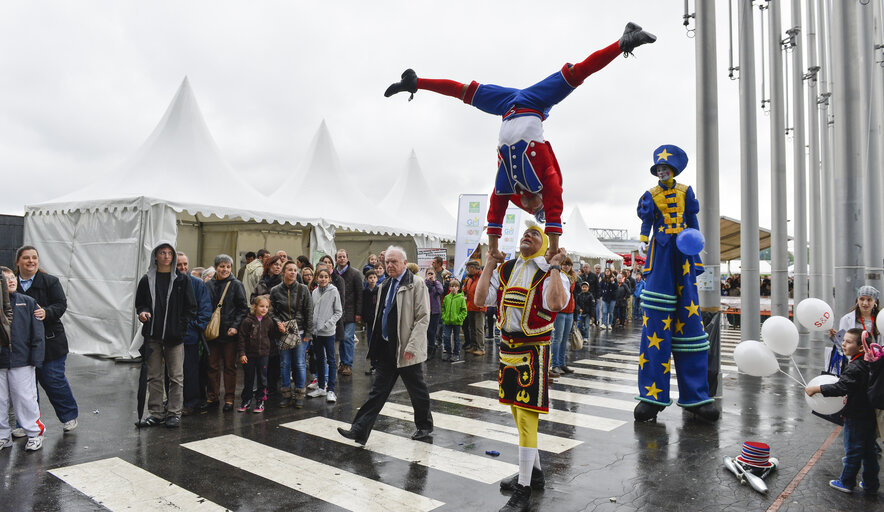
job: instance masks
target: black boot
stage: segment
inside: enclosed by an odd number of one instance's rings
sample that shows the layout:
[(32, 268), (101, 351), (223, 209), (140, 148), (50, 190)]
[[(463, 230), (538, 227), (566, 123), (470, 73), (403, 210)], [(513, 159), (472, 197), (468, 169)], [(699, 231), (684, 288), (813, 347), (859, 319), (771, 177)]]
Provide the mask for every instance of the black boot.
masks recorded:
[[(543, 490), (545, 486), (545, 479), (542, 470), (535, 467), (532, 470), (530, 485), (531, 489), (539, 491)], [(518, 484), (518, 473), (511, 478), (500, 481), (500, 489), (503, 491), (514, 491)]]
[(655, 420), (658, 413), (664, 409), (664, 407), (659, 405), (643, 401), (640, 401), (634, 409), (634, 415), (635, 421), (644, 422)]
[(511, 497), (505, 506), (498, 511), (500, 512), (528, 512), (530, 507), (531, 487), (517, 484)]
[(401, 92), (407, 92), (412, 93), (408, 100), (411, 101), (413, 97), (417, 90), (417, 76), (414, 70), (408, 69), (401, 74), (401, 81), (390, 85), (386, 90), (384, 94), (385, 98)]
[(654, 35), (642, 30), (642, 27), (630, 21), (627, 25), (623, 34), (619, 41), (619, 49), (625, 54), (631, 54), (636, 47), (646, 44), (655, 42), (657, 38)]
[(694, 407), (685, 408), (686, 410), (696, 415), (697, 417), (706, 421), (713, 422), (717, 421), (720, 417), (720, 412), (715, 405), (716, 404), (710, 402)]

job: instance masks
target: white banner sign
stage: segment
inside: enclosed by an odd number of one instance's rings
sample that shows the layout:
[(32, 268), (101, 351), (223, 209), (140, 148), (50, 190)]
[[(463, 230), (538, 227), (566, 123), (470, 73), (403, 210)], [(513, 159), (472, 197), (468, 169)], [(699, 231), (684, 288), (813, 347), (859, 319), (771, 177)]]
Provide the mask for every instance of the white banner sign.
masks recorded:
[(433, 262), (436, 257), (441, 257), (443, 261), (443, 267), (447, 259), (447, 252), (445, 248), (417, 248), (417, 263), (420, 269), (421, 275), (426, 276), (426, 269), (430, 268)]
[(461, 276), (469, 256), (474, 252), (481, 242), (487, 210), (488, 196), (483, 194), (463, 194), (459, 196), (454, 271), (455, 276)]
[(518, 250), (520, 239), (525, 227), (523, 223), (524, 215), (528, 214), (523, 210), (514, 206), (510, 206), (506, 211), (503, 222), (502, 235), (498, 245), (499, 250), (505, 254), (507, 259), (512, 259)]

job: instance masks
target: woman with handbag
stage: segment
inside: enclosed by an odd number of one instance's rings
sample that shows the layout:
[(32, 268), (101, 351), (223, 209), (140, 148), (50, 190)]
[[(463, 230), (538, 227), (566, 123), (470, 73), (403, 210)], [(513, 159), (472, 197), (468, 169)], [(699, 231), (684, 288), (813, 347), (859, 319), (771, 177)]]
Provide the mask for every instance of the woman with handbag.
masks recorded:
[(551, 361), (552, 369), (549, 373), (550, 377), (557, 378), (564, 374), (574, 373), (566, 364), (566, 359), (573, 323), (573, 314), (575, 307), (574, 287), (577, 280), (577, 275), (573, 268), (573, 262), (570, 257), (566, 257), (561, 264), (561, 273), (568, 278), (570, 285), (570, 298), (568, 304), (556, 315), (552, 337), (551, 348)]
[[(282, 282), (270, 289), (270, 298), (272, 311), (271, 316), (279, 333), (278, 346), (279, 350), (282, 382), (282, 400), (279, 407), (287, 407), (291, 404), (296, 408), (302, 408), (304, 403), (306, 378), (306, 363), (305, 352), (313, 331), (313, 306), (310, 292), (305, 285), (297, 282), (298, 269), (295, 262), (289, 261), (282, 266)], [(294, 390), (291, 385), (292, 370), (294, 366)]]
[(313, 316), (313, 340), (312, 345), (318, 362), (317, 367), (319, 376), (318, 387), (306, 396), (313, 398), (326, 396), (328, 402), (336, 402), (336, 396), (334, 390), (336, 381), (335, 350), (335, 337), (336, 325), (343, 313), (342, 302), (337, 289), (331, 282), (331, 274), (329, 269), (323, 266), (315, 272), (315, 278), (318, 286), (313, 290), (312, 297), (314, 307)]
[(233, 259), (225, 254), (220, 254), (214, 259), (215, 277), (207, 283), (213, 306), (213, 313), (205, 333), (210, 348), (209, 359), (207, 404), (210, 408), (219, 406), (220, 385), (223, 365), (224, 397), (224, 411), (232, 411), (235, 397), (238, 330), (248, 311), (248, 305), (243, 284), (231, 274)]

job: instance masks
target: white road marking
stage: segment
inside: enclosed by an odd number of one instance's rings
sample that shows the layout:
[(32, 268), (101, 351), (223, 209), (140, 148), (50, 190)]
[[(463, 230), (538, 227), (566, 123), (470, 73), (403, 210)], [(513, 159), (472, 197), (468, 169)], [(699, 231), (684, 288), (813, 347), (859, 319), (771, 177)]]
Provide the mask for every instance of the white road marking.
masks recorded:
[[(433, 416), (434, 428), (450, 430), (473, 436), (494, 440), (518, 446), (519, 442), (519, 434), (516, 428), (479, 420), (441, 413), (434, 411)], [(562, 453), (583, 443), (580, 441), (542, 433), (538, 433), (538, 445), (542, 450), (554, 453)], [(410, 421), (413, 419), (413, 411), (412, 407), (388, 402), (381, 411), (382, 415)]]
[[(364, 448), (374, 452), (488, 484), (497, 482), (518, 472), (518, 466), (489, 458), (433, 445), (429, 443), (413, 440), (375, 430), (371, 434)], [(342, 437), (336, 430), (337, 427), (350, 428), (349, 424), (323, 417), (314, 417), (308, 419), (282, 424), (283, 427), (299, 431), (340, 443), (358, 446), (355, 442)]]
[[(603, 358), (613, 359), (627, 361), (638, 361), (638, 356), (634, 356), (619, 354), (607, 354), (600, 356)], [(728, 371), (737, 372), (738, 368), (735, 366), (728, 366), (722, 365), (722, 371)]]
[(201, 454), (348, 510), (357, 511), (384, 512), (404, 510), (416, 512), (426, 512), (442, 506), (443, 502), (400, 489), (390, 485), (339, 469), (333, 466), (308, 459), (234, 435), (226, 435), (184, 444), (182, 446)]
[[(624, 421), (603, 417), (555, 409), (551, 408), (548, 414), (539, 414), (539, 420), (602, 431), (610, 431), (625, 424)], [(509, 413), (509, 408), (494, 398), (455, 392), (445, 390), (434, 392), (430, 394), (431, 399), (489, 410), (496, 410)], [(545, 449), (542, 445), (540, 449)]]
[(223, 511), (227, 509), (169, 482), (119, 458), (114, 457), (97, 461), (49, 470), (49, 472), (87, 496), (98, 504), (112, 511), (176, 511), (183, 510), (206, 511)]
[[(626, 411), (632, 411), (637, 403), (634, 401), (624, 400), (598, 396), (582, 394), (558, 390), (550, 389), (549, 394), (550, 398), (569, 402)], [(487, 389), (498, 390), (498, 383), (495, 381), (485, 381), (469, 384), (472, 386)], [(637, 389), (632, 390), (637, 393)]]

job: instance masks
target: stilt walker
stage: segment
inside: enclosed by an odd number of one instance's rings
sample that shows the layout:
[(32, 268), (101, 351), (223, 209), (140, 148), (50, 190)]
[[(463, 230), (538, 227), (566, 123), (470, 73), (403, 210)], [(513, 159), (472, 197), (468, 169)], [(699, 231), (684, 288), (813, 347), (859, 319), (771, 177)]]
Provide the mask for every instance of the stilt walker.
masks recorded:
[(487, 217), (490, 252), (497, 257), (504, 216), (510, 202), (534, 215), (539, 222), (545, 224), (545, 232), (549, 236), (551, 253), (555, 254), (558, 247), (558, 238), (562, 232), (562, 175), (551, 146), (543, 137), (543, 121), (547, 118), (552, 107), (564, 99), (590, 75), (603, 68), (622, 53), (629, 54), (638, 46), (656, 41), (656, 37), (630, 21), (620, 40), (592, 54), (579, 64), (567, 63), (559, 70), (525, 90), (475, 82), (464, 84), (457, 81), (419, 78), (411, 68), (402, 73), (401, 81), (390, 85), (385, 92), (386, 97), (402, 92), (416, 93), (419, 88), (456, 98), (483, 111), (503, 118), (498, 143), (498, 168)]
[(548, 252), (549, 239), (539, 226), (530, 226), (520, 239), (519, 255), (514, 259), (501, 263), (489, 253), (484, 270), (477, 285), (475, 300), (488, 306), (497, 306), (497, 325), (501, 332), (498, 379), (500, 403), (510, 406), (519, 434), (519, 474), (500, 483), (501, 490), (514, 492), (502, 512), (528, 511), (532, 490), (542, 490), (545, 484), (537, 444), (537, 433), (539, 414), (549, 413), (548, 372), (550, 360), (550, 339), (556, 314), (567, 305), (570, 299), (570, 284), (566, 276), (561, 274), (561, 262), (567, 256), (563, 248), (554, 253)]
[(708, 392), (708, 343), (699, 309), (696, 276), (703, 273), (703, 266), (699, 256), (684, 255), (677, 246), (676, 237), (686, 228), (698, 229), (699, 204), (691, 187), (677, 183), (674, 178), (683, 171), (689, 160), (683, 149), (673, 145), (662, 145), (654, 151), (651, 173), (659, 178), (658, 185), (644, 193), (639, 201), (637, 212), (642, 221), (640, 252), (647, 255), (643, 272), (646, 284), (641, 296), (643, 322), (639, 361), (639, 402), (634, 411), (635, 421), (651, 421), (670, 403), (671, 357), (674, 361), (679, 389), (678, 405), (706, 420), (714, 421), (719, 418), (719, 412)]

